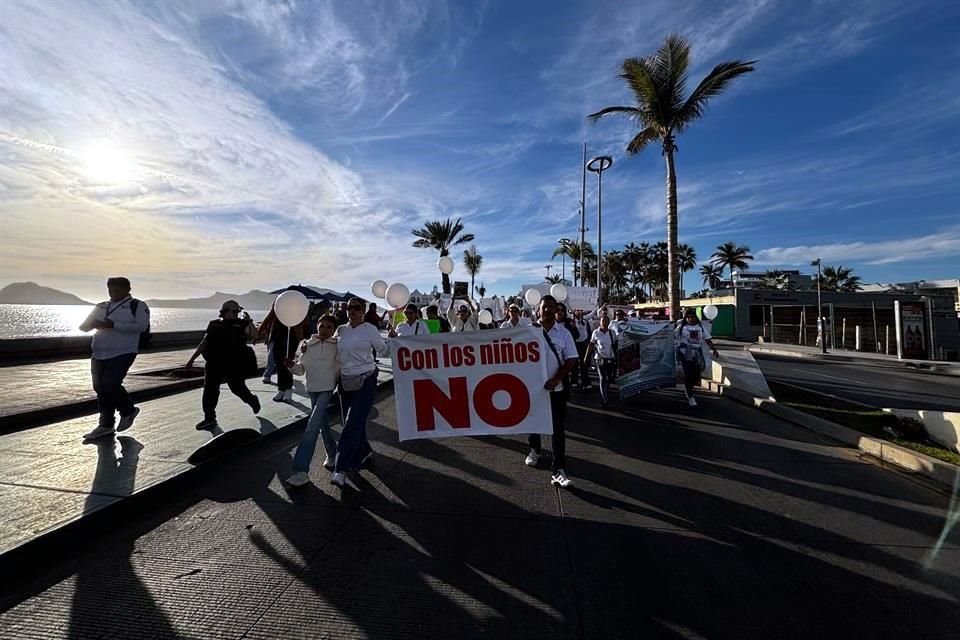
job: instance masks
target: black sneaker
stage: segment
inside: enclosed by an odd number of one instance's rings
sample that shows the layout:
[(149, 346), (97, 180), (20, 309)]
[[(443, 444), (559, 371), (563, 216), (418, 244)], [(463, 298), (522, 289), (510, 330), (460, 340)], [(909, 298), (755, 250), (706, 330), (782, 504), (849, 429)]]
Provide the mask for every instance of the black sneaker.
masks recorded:
[(258, 397), (253, 397), (249, 404), (254, 414), (258, 414), (261, 409), (261, 405)]
[(196, 430), (207, 430), (212, 429), (218, 426), (217, 418), (213, 418), (209, 419), (205, 418), (195, 425)]

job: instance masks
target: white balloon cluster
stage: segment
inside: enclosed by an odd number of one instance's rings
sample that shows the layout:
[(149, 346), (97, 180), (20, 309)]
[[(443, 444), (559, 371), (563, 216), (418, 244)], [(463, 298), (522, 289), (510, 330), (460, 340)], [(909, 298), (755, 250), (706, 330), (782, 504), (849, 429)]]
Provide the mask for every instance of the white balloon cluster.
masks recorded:
[(384, 299), (389, 307), (396, 309), (404, 307), (408, 302), (410, 298), (410, 293), (408, 287), (401, 283), (394, 283), (388, 286), (384, 280), (376, 280), (371, 285), (371, 292), (375, 297)]

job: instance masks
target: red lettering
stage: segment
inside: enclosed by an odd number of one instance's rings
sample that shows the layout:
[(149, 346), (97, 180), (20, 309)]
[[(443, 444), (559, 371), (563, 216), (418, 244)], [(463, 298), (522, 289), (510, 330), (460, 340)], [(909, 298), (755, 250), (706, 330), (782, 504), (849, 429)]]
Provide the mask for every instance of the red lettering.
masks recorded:
[(529, 360), (532, 362), (540, 362), (539, 342), (532, 341), (527, 343), (527, 346), (529, 350)]
[(472, 345), (465, 345), (463, 348), (463, 360), (466, 366), (474, 366), (476, 363), (476, 358), (474, 353), (474, 349)]
[(418, 431), (430, 431), (436, 428), (435, 412), (439, 414), (451, 427), (461, 429), (470, 428), (469, 400), (466, 377), (454, 377), (449, 379), (449, 396), (431, 380), (413, 380), (413, 390), (417, 427)]
[(406, 371), (410, 369), (411, 365), (410, 358), (410, 353), (409, 349), (405, 347), (401, 347), (397, 352), (397, 364), (398, 368), (402, 371)]
[[(509, 428), (517, 425), (528, 415), (531, 405), (531, 400), (526, 387), (522, 380), (510, 374), (504, 373), (498, 373), (483, 378), (476, 386), (473, 396), (474, 407), (479, 417), (488, 424), (495, 427)], [(505, 391), (510, 397), (509, 406), (505, 409), (498, 409), (493, 403), (493, 395), (499, 391)]]

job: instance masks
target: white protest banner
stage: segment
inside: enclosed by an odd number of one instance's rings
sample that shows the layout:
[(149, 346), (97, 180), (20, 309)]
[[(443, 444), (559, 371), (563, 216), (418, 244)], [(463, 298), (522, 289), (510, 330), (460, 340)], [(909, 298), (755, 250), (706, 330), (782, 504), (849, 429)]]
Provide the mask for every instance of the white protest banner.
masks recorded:
[(397, 422), (400, 440), (486, 435), (511, 435), (531, 433), (551, 434), (552, 426), (549, 392), (544, 389), (547, 376), (544, 355), (546, 347), (542, 333), (529, 327), (493, 331), (463, 332), (402, 337), (391, 340)]
[(568, 308), (572, 310), (592, 311), (596, 309), (597, 297), (597, 291), (596, 287), (576, 287), (566, 286), (567, 298), (565, 302)]

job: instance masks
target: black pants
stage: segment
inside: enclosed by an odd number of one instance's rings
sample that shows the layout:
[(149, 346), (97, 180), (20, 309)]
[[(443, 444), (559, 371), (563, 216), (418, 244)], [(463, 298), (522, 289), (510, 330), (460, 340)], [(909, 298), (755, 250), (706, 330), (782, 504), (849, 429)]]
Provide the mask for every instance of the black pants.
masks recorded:
[(232, 393), (238, 397), (248, 405), (252, 403), (255, 397), (247, 386), (240, 366), (226, 370), (222, 368), (208, 366), (204, 370), (204, 383), (202, 397), (202, 406), (205, 419), (211, 420), (216, 419), (216, 410), (220, 393), (220, 386), (225, 380)]
[[(553, 432), (552, 439), (553, 453), (552, 470), (565, 469), (566, 464), (565, 451), (565, 418), (567, 399), (565, 392), (550, 392)], [(542, 447), (541, 434), (530, 434), (528, 440), (530, 448), (540, 454)]]
[(119, 412), (122, 417), (133, 413), (134, 405), (123, 385), (123, 381), (137, 354), (132, 353), (122, 355), (107, 359), (91, 359), (91, 367), (92, 385), (97, 397), (99, 416), (99, 426), (106, 427), (112, 427), (115, 423), (115, 413)]
[(294, 380), (292, 372), (288, 369), (284, 362), (288, 359), (292, 359), (299, 343), (291, 337), (289, 346), (284, 332), (276, 338), (272, 346), (277, 376), (277, 380), (278, 390), (283, 391), (294, 388)]
[(689, 360), (681, 357), (681, 364), (684, 375), (684, 384), (687, 397), (693, 397), (695, 387), (701, 384), (702, 374), (701, 364), (697, 359)]
[(590, 341), (575, 342), (578, 354), (577, 364), (571, 376), (571, 380), (575, 383), (578, 379), (581, 387), (585, 387), (590, 384), (588, 369), (588, 365), (583, 362)]

